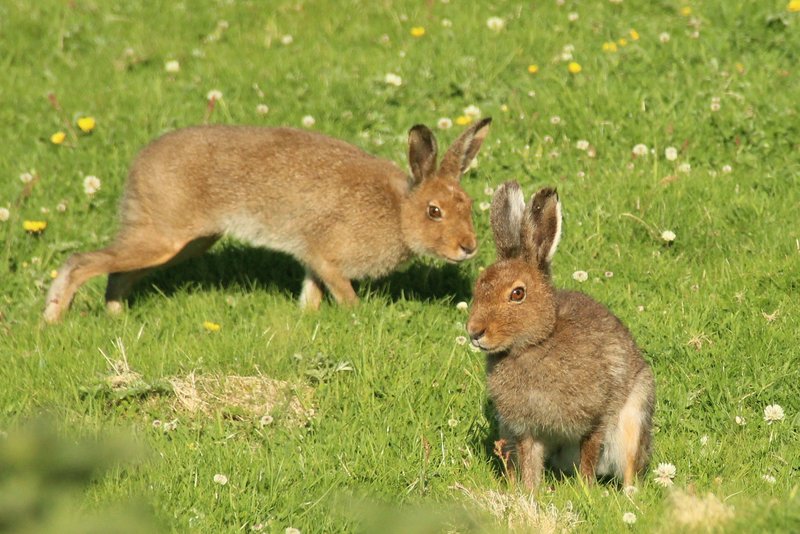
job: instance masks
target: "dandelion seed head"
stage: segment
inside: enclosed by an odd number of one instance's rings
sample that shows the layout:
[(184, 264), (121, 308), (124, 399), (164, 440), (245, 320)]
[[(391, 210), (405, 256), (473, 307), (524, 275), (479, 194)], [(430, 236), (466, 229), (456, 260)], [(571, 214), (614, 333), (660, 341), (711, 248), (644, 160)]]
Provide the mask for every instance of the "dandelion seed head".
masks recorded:
[(33, 181), (34, 177), (32, 173), (30, 172), (25, 172), (20, 174), (19, 178), (21, 182), (27, 184)]
[(287, 46), (293, 43), (293, 36), (289, 34), (287, 34), (282, 36), (280, 41), (282, 45)]
[(384, 82), (389, 85), (393, 86), (398, 87), (402, 85), (402, 79), (399, 75), (392, 73), (387, 73), (384, 78)]
[(573, 271), (572, 278), (575, 280), (582, 283), (588, 280), (588, 273), (582, 270), (578, 270), (574, 272)]
[(665, 44), (669, 42), (671, 38), (670, 34), (666, 32), (663, 32), (659, 34), (659, 41), (663, 44)]
[(669, 161), (674, 161), (676, 160), (678, 156), (678, 152), (676, 148), (674, 147), (667, 147), (665, 150), (664, 155), (665, 153), (665, 158)]
[(215, 474), (213, 478), (213, 482), (219, 485), (223, 486), (227, 484), (228, 482), (228, 478), (226, 475), (218, 473), (219, 474)]
[(635, 524), (637, 519), (636, 515), (632, 512), (625, 512), (622, 517), (622, 521), (626, 524), (630, 525)]
[(682, 163), (678, 166), (678, 171), (685, 174), (689, 174), (691, 172), (692, 168), (690, 163), (686, 162)]
[(457, 426), (458, 424), (458, 420), (453, 418), (450, 418), (447, 423), (449, 427), (453, 428)]
[(641, 144), (637, 144), (633, 147), (632, 152), (635, 156), (647, 156), (648, 152), (648, 150), (647, 145), (639, 143)]
[(664, 230), (661, 234), (661, 239), (666, 242), (672, 242), (676, 239), (676, 235), (673, 231), (669, 230)]
[(550, 117), (550, 123), (553, 125), (558, 125), (561, 123), (561, 119), (560, 116), (555, 115)]
[(487, 19), (486, 23), (488, 28), (493, 31), (498, 32), (503, 30), (505, 26), (505, 20), (499, 17), (494, 16)]
[(268, 414), (263, 416), (259, 419), (259, 423), (262, 428), (270, 425), (274, 422), (273, 416), (272, 416)]
[(489, 202), (483, 201), (479, 203), (479, 209), (482, 211), (486, 211), (490, 209), (491, 205)]
[(263, 104), (258, 104), (256, 107), (256, 112), (260, 115), (264, 115), (268, 114), (269, 110), (269, 108), (267, 105), (262, 103)]
[(455, 340), (455, 342), (459, 345), (465, 345), (467, 342), (467, 340), (465, 336), (457, 336)]
[(4, 207), (0, 207), (0, 222), (5, 222), (9, 219), (10, 215), (10, 213), (9, 209)]
[(171, 60), (166, 62), (164, 67), (166, 72), (171, 74), (178, 73), (180, 70), (180, 65), (179, 61), (175, 60)]
[(93, 175), (87, 175), (83, 181), (83, 188), (86, 195), (91, 196), (95, 194), (99, 191), (101, 187), (101, 183), (100, 179)]
[(468, 303), (464, 301), (461, 301), (456, 304), (456, 309), (460, 311), (466, 311), (468, 308)]
[(588, 149), (590, 145), (588, 141), (583, 139), (576, 141), (576, 149), (584, 151), (588, 150)]
[(223, 94), (220, 90), (214, 89), (213, 89), (208, 92), (206, 96), (207, 100), (212, 101), (217, 101), (222, 100), (223, 96)]
[(474, 105), (470, 105), (463, 109), (463, 114), (468, 117), (475, 119), (481, 116), (481, 109)]
[(762, 474), (762, 479), (769, 484), (774, 485), (776, 482), (776, 478), (772, 475), (768, 474), (764, 474), (763, 476)]
[(452, 119), (445, 117), (443, 117), (438, 119), (437, 124), (437, 128), (438, 128), (442, 130), (450, 129), (452, 127), (453, 123)]
[(315, 121), (314, 117), (310, 115), (305, 115), (307, 116), (302, 117), (301, 122), (302, 125), (307, 128), (310, 128), (314, 126), (316, 121)]

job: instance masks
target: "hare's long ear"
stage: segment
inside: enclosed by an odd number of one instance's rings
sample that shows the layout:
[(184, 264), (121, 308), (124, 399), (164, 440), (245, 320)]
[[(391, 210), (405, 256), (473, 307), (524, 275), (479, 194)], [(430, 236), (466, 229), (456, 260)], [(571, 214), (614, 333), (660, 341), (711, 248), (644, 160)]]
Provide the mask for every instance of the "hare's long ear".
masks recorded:
[(501, 185), (496, 191), (492, 200), (490, 220), (497, 252), (497, 260), (514, 258), (521, 254), (521, 228), (525, 207), (524, 196), (518, 182), (510, 181)]
[(414, 185), (417, 185), (427, 178), (433, 175), (436, 169), (437, 149), (437, 143), (433, 134), (429, 128), (420, 124), (412, 127), (409, 132), (408, 137), (409, 152), (408, 157)]
[(522, 224), (521, 239), (524, 255), (527, 261), (535, 265), (546, 274), (550, 275), (550, 265), (560, 240), (562, 228), (562, 220), (561, 205), (556, 190), (552, 188), (542, 188), (532, 198), (525, 211), (524, 220)]
[(449, 176), (459, 180), (471, 163), (489, 132), (489, 128), (492, 120), (491, 118), (484, 118), (466, 130), (452, 145), (445, 154), (439, 169), (439, 174), (445, 176)]

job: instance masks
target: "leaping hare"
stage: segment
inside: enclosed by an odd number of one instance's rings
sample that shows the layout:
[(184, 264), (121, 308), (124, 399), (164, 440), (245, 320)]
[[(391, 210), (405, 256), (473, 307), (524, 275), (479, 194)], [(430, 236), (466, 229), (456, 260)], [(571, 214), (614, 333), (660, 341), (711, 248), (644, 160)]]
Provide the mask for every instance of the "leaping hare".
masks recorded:
[(111, 245), (100, 250), (72, 255), (60, 269), (48, 293), (44, 319), (56, 323), (68, 307), (77, 289), (91, 277), (109, 273), (106, 297), (108, 311), (119, 312), (134, 283), (154, 268), (202, 254), (223, 235), (230, 235), (255, 245), (291, 254), (307, 268), (300, 303), (315, 310), (320, 305), (325, 285), (338, 303), (352, 304), (358, 301), (350, 280), (385, 275), (416, 254), (428, 254), (454, 263), (473, 257), (478, 246), (472, 223), (471, 200), (458, 183), (488, 134), (491, 119), (485, 118), (466, 130), (453, 144), (437, 167), (437, 143), (430, 129), (420, 124), (408, 131), (410, 177), (392, 162), (372, 156), (351, 144), (317, 133), (296, 129), (235, 126), (205, 126), (185, 128), (164, 135), (142, 150), (132, 165), (121, 205), (120, 231)]
[(620, 477), (626, 487), (633, 485), (636, 475), (645, 469), (650, 456), (655, 391), (654, 376), (626, 327), (605, 307), (580, 292), (556, 290), (550, 280), (550, 265), (561, 236), (561, 206), (555, 189), (540, 189), (526, 206), (519, 184), (509, 181), (497, 189), (491, 207), (491, 220), (498, 260), (481, 274), (475, 285), (474, 300), (467, 328), (473, 344), (487, 353), (487, 391), (496, 408), (502, 436), (511, 442), (523, 484), (532, 491), (539, 485), (545, 461), (566, 472), (576, 466), (589, 483), (599, 474)]

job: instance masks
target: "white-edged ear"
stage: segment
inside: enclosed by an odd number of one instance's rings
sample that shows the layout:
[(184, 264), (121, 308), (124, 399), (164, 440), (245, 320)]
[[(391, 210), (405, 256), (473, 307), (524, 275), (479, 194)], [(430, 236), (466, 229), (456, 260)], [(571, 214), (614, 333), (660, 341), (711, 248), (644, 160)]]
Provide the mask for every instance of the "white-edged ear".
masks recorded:
[(492, 120), (490, 116), (479, 121), (464, 131), (448, 150), (443, 157), (439, 170), (439, 174), (449, 176), (459, 180), (472, 162), (489, 132), (490, 127)]
[(493, 232), (498, 259), (508, 259), (519, 256), (521, 252), (520, 248), (521, 230), (525, 207), (524, 196), (518, 183), (514, 181), (509, 181), (498, 187), (493, 197), (490, 215), (491, 228)]
[(522, 246), (525, 256), (528, 261), (537, 265), (540, 269), (549, 275), (550, 269), (550, 264), (554, 256), (561, 238), (562, 228), (562, 209), (556, 190), (552, 188), (541, 188), (532, 198), (526, 209), (521, 231), (521, 238)]

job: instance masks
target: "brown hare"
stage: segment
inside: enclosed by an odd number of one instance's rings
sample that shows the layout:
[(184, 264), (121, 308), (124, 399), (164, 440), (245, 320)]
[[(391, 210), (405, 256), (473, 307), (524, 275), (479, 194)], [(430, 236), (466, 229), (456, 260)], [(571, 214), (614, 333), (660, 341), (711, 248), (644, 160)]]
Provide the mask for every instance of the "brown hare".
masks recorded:
[(472, 201), (458, 183), (488, 134), (491, 119), (485, 118), (467, 129), (453, 144), (437, 167), (437, 143), (430, 129), (420, 124), (410, 129), (408, 140), (411, 177), (392, 162), (372, 156), (351, 144), (317, 133), (297, 129), (236, 126), (203, 126), (181, 129), (164, 135), (143, 149), (132, 165), (120, 209), (120, 230), (114, 242), (104, 249), (72, 255), (60, 269), (48, 293), (44, 317), (47, 322), (57, 322), (70, 303), (77, 289), (91, 277), (109, 273), (105, 299), (110, 312), (119, 312), (134, 283), (152, 269), (202, 254), (224, 234), (296, 257), (307, 269), (300, 298), (301, 306), (318, 309), (325, 285), (337, 302), (349, 304), (358, 301), (350, 280), (385, 275), (416, 254), (428, 254), (454, 263), (473, 257), (478, 246), (472, 222)]
[(643, 472), (649, 462), (655, 394), (654, 376), (626, 327), (605, 307), (580, 292), (555, 290), (550, 279), (550, 265), (561, 236), (561, 206), (555, 189), (544, 188), (536, 193), (527, 206), (518, 183), (509, 181), (498, 188), (491, 205), (491, 220), (498, 260), (478, 277), (474, 291), (474, 300), (467, 326), (473, 344), (487, 353), (487, 390), (497, 412), (501, 435), (511, 444), (524, 486), (533, 491), (539, 486), (545, 462), (567, 473), (576, 467), (590, 484), (599, 475), (610, 475), (622, 480), (626, 488), (633, 485), (636, 475)]

